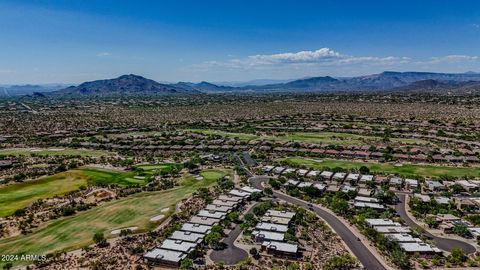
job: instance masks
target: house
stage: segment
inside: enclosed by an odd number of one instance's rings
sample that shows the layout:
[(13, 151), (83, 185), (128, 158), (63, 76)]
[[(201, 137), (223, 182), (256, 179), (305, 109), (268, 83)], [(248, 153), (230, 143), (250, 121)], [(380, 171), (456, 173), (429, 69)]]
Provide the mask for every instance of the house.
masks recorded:
[(284, 211), (272, 210), (268, 210), (265, 215), (265, 216), (272, 217), (276, 217), (288, 219), (292, 219), (295, 215), (295, 213), (294, 212)]
[(347, 175), (346, 180), (347, 181), (351, 183), (352, 184), (356, 184), (358, 181), (360, 177), (360, 175), (358, 174), (353, 174), (351, 173)]
[(372, 182), (373, 182), (374, 178), (374, 176), (372, 175), (362, 175), (360, 178), (359, 182), (362, 183), (367, 184), (365, 183)]
[(300, 183), (300, 181), (292, 179), (287, 180), (284, 184), (284, 186), (288, 186), (295, 187)]
[(7, 160), (0, 160), (0, 170), (2, 169), (6, 169), (12, 167), (13, 165), (13, 163), (11, 161)]
[(276, 167), (272, 169), (273, 173), (278, 175), (282, 173), (285, 169), (284, 167)]
[(407, 234), (387, 234), (386, 236), (392, 240), (398, 243), (421, 243), (422, 241), (421, 239), (412, 237), (411, 235)]
[(296, 169), (290, 168), (288, 168), (284, 170), (281, 174), (283, 175), (288, 174), (295, 173)]
[(344, 185), (342, 188), (342, 192), (346, 193), (351, 192), (356, 192), (356, 188), (348, 185)]
[(346, 173), (340, 172), (338, 172), (334, 174), (332, 178), (333, 181), (342, 182), (343, 182), (346, 176)]
[(223, 201), (229, 201), (239, 203), (243, 201), (243, 198), (238, 196), (229, 195), (225, 195), (223, 194), (217, 197), (219, 198), (216, 199)]
[(313, 170), (309, 172), (306, 174), (306, 177), (312, 178), (316, 178), (320, 173), (321, 172)]
[(470, 192), (475, 192), (479, 190), (480, 186), (476, 184), (466, 180), (457, 180), (459, 181), (455, 181), (455, 183), (461, 186), (465, 191)]
[(196, 233), (207, 234), (211, 231), (212, 227), (212, 226), (205, 225), (199, 224), (188, 223), (184, 223), (181, 228), (180, 230), (183, 231), (187, 231)]
[(472, 228), (468, 228), (468, 230), (474, 238), (474, 239), (478, 239), (480, 236), (480, 228), (478, 227), (474, 227)]
[(370, 190), (366, 188), (360, 188), (357, 193), (359, 196), (368, 197), (372, 195), (372, 190)]
[(324, 190), (325, 192), (326, 186), (326, 185), (319, 183), (317, 183), (313, 185), (314, 187), (323, 192)]
[(176, 231), (168, 238), (176, 240), (181, 240), (194, 243), (200, 244), (203, 240), (205, 236), (204, 234), (200, 234), (191, 232), (180, 231)]
[(354, 205), (355, 208), (368, 208), (376, 210), (385, 210), (386, 208), (386, 207), (378, 203), (371, 203), (367, 202), (355, 201), (353, 205)]
[(305, 176), (308, 172), (309, 171), (304, 169), (301, 169), (297, 170), (297, 175), (301, 177)]
[(201, 217), (213, 218), (218, 219), (225, 219), (226, 215), (226, 212), (215, 211), (209, 210), (200, 210), (197, 215)]
[(162, 249), (175, 251), (179, 251), (187, 254), (196, 248), (197, 244), (198, 243), (186, 242), (188, 241), (169, 239), (165, 239), (162, 244), (159, 248)]
[(276, 217), (268, 216), (263, 216), (261, 219), (262, 222), (267, 223), (271, 223), (283, 225), (288, 225), (291, 221), (291, 219), (287, 218)]
[(261, 222), (257, 224), (255, 228), (257, 230), (270, 231), (283, 233), (287, 232), (288, 228), (288, 226), (279, 224), (268, 223), (264, 222)]
[(293, 258), (297, 257), (298, 253), (298, 246), (296, 245), (282, 242), (274, 241), (264, 241), (262, 244), (262, 250), (266, 251), (269, 255), (270, 254), (281, 257)]
[(242, 190), (235, 189), (231, 190), (228, 194), (232, 196), (243, 197), (241, 198), (246, 198), (250, 196), (250, 193), (248, 192), (243, 191), (243, 190)]
[(443, 184), (437, 181), (426, 180), (425, 183), (426, 189), (433, 192), (442, 191), (446, 190), (446, 186)]
[(379, 200), (377, 198), (361, 196), (356, 196), (354, 199), (355, 202), (364, 202), (375, 203), (379, 203)]
[(430, 202), (431, 199), (430, 196), (422, 194), (419, 194), (417, 193), (412, 196), (419, 199), (423, 202)]
[(232, 211), (233, 207), (229, 206), (223, 206), (212, 204), (208, 204), (205, 208), (205, 210), (210, 211), (215, 211), (219, 212), (228, 213), (231, 211)]
[(263, 167), (263, 171), (264, 173), (268, 173), (272, 171), (274, 168), (274, 166), (268, 165), (267, 165)]
[(216, 200), (213, 200), (212, 204), (214, 205), (221, 206), (225, 206), (232, 207), (232, 208), (237, 206), (238, 203), (234, 201), (230, 201), (224, 200), (214, 199)]
[(255, 192), (258, 193), (263, 192), (259, 189), (257, 189), (250, 186), (244, 186), (240, 188), (240, 190), (245, 192), (250, 193), (250, 194)]
[(212, 226), (218, 224), (220, 221), (220, 219), (210, 218), (206, 217), (194, 216), (189, 220), (189, 223), (196, 224)]
[(335, 185), (329, 185), (326, 190), (326, 192), (333, 193), (335, 193), (339, 191), (340, 189), (341, 188)]
[(309, 182), (300, 182), (298, 186), (296, 187), (300, 188), (304, 188), (309, 187), (313, 185), (313, 183)]
[(479, 209), (479, 205), (476, 200), (475, 200), (471, 198), (455, 198), (455, 202), (456, 202), (458, 208), (461, 209), (471, 211), (478, 211)]
[(376, 226), (372, 228), (379, 233), (384, 234), (406, 234), (411, 232), (410, 228), (409, 227), (401, 226)]
[(252, 235), (254, 239), (256, 242), (271, 241), (283, 241), (284, 239), (284, 234), (282, 233), (274, 232), (270, 231), (254, 230), (252, 233)]
[(399, 177), (391, 177), (389, 181), (389, 185), (392, 186), (400, 188), (401, 187), (403, 183), (403, 179)]
[(187, 254), (182, 252), (163, 249), (157, 248), (154, 249), (148, 252), (143, 255), (144, 260), (152, 263), (158, 265), (169, 267), (175, 267), (175, 268), (179, 267), (182, 260), (186, 258)]
[(450, 198), (445, 197), (441, 196), (437, 197), (434, 198), (437, 203), (443, 205), (448, 205), (450, 201)]
[(330, 180), (332, 178), (333, 174), (333, 172), (327, 171), (323, 171), (320, 175), (321, 178), (325, 180)]
[(416, 243), (399, 243), (400, 246), (406, 253), (411, 254), (415, 253), (426, 254), (434, 254), (441, 253), (443, 252), (439, 249), (428, 244), (424, 243), (420, 243), (414, 242)]
[(368, 226), (372, 227), (385, 226), (401, 226), (400, 224), (393, 221), (389, 219), (365, 219), (365, 223), (366, 222)]
[(414, 179), (405, 179), (405, 187), (411, 190), (416, 189), (418, 186), (418, 181)]

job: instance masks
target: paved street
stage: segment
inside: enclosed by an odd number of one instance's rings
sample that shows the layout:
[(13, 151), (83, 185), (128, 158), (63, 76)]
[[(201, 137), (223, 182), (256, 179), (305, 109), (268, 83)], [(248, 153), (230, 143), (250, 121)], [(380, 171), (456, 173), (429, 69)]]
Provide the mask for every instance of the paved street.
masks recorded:
[[(382, 269), (386, 269), (369, 250), (366, 246), (366, 244), (358, 240), (354, 233), (334, 215), (318, 207), (314, 206), (312, 208), (316, 214), (327, 222), (342, 239), (366, 269), (378, 270)], [(273, 192), (280, 199), (290, 203), (302, 206), (308, 209), (308, 203), (302, 200), (288, 196), (279, 192)], [(259, 189), (263, 189), (261, 182), (268, 180), (268, 177), (262, 176), (256, 176), (249, 179), (254, 187)]]
[[(476, 251), (475, 247), (465, 242), (458, 240), (454, 239), (444, 238), (438, 237), (428, 232), (423, 233), (434, 240), (436, 246), (441, 249), (447, 251), (451, 251), (452, 248), (458, 247), (462, 248), (466, 253), (472, 253)], [(418, 226), (411, 218), (407, 215), (405, 206), (406, 200), (406, 194), (397, 194), (400, 201), (395, 207), (396, 211), (405, 222), (411, 227)]]
[[(222, 250), (213, 250), (211, 254), (210, 253), (210, 258), (215, 262), (222, 262), (226, 264), (226, 265), (230, 265), (235, 264), (243, 260), (248, 257), (248, 253), (244, 250), (235, 246), (234, 243), (242, 231), (240, 227), (240, 224), (236, 224), (235, 228), (234, 228), (222, 242), (228, 246)], [(257, 203), (249, 209), (246, 213), (251, 213), (256, 205), (260, 204)]]

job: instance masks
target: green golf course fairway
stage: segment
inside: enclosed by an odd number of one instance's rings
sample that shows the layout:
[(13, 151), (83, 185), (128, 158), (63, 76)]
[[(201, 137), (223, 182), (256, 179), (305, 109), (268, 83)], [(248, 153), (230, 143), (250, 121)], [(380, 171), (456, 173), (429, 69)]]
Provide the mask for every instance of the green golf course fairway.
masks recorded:
[(480, 177), (480, 167), (454, 167), (444, 166), (426, 165), (404, 164), (402, 166), (398, 166), (393, 163), (379, 163), (356, 161), (351, 161), (327, 159), (313, 159), (294, 157), (284, 159), (288, 164), (295, 167), (304, 166), (311, 169), (321, 170), (326, 167), (331, 169), (337, 167), (345, 169), (358, 169), (362, 166), (365, 166), (369, 168), (371, 173), (399, 174), (400, 176), (416, 178), (414, 177), (437, 178), (444, 176), (459, 178), (466, 176)]
[(49, 198), (58, 195), (62, 195), (78, 189), (81, 185), (101, 185), (116, 184), (122, 186), (134, 185), (138, 184), (141, 185), (146, 183), (146, 179), (141, 180), (133, 178), (135, 174), (132, 172), (125, 172), (110, 170), (85, 167), (60, 173), (50, 176), (24, 182), (11, 184), (0, 188), (0, 217), (11, 215), (17, 210), (25, 207), (39, 199)]
[[(214, 185), (217, 179), (226, 175), (231, 175), (231, 171), (222, 169), (204, 170), (201, 174), (205, 179), (198, 180), (189, 175), (183, 177), (181, 185), (172, 189), (163, 191), (139, 193), (126, 198), (106, 203), (93, 209), (78, 213), (74, 216), (62, 218), (45, 223), (28, 235), (22, 235), (0, 240), (0, 250), (2, 254), (45, 254), (57, 251), (65, 251), (77, 249), (92, 244), (92, 236), (97, 232), (103, 232), (106, 237), (112, 237), (111, 230), (135, 226), (142, 232), (156, 227), (157, 223), (150, 222), (150, 218), (164, 213), (166, 217), (173, 213), (173, 209), (178, 202), (187, 197), (200, 188)], [(163, 208), (169, 208), (170, 212), (160, 213)], [(1, 261), (0, 267), (4, 265)]]
[[(347, 133), (325, 132), (321, 131), (317, 132), (294, 132), (276, 136), (272, 135), (259, 135), (243, 133), (233, 133), (220, 130), (202, 129), (192, 129), (188, 131), (209, 135), (216, 135), (229, 138), (237, 138), (243, 141), (258, 140), (262, 140), (278, 142), (293, 142), (306, 143), (325, 144), (342, 145), (346, 146), (351, 145), (362, 145), (366, 143), (373, 143), (381, 141), (383, 138), (376, 136), (371, 136), (352, 134)], [(395, 138), (390, 138), (390, 142), (417, 145), (422, 145), (429, 144), (429, 142), (421, 139)]]

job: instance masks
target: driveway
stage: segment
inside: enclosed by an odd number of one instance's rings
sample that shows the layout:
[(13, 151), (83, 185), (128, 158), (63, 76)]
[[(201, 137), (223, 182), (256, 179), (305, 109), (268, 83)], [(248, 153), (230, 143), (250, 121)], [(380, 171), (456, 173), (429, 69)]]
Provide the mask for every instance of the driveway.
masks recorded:
[[(459, 240), (446, 238), (442, 238), (434, 235), (428, 232), (426, 232), (423, 234), (430, 238), (432, 238), (436, 246), (441, 249), (450, 252), (454, 248), (458, 247), (463, 249), (467, 254), (474, 253), (476, 250), (476, 248), (470, 244)], [(406, 212), (405, 204), (406, 202), (406, 195), (397, 193), (397, 195), (400, 201), (395, 207), (396, 211), (405, 222), (411, 227), (422, 227), (416, 223), (409, 216)]]
[[(368, 249), (365, 243), (359, 241), (352, 231), (334, 215), (316, 206), (312, 206), (313, 211), (333, 228), (333, 230), (337, 233), (366, 269), (379, 270), (386, 269)], [(308, 209), (309, 207), (307, 202), (296, 198), (291, 197), (279, 192), (274, 192), (278, 199), (301, 206)], [(256, 176), (249, 179), (254, 187), (259, 189), (263, 189), (261, 182), (268, 180), (268, 177), (262, 176)]]
[[(242, 231), (240, 225), (241, 224), (236, 224), (235, 228), (228, 234), (226, 238), (224, 238), (222, 242), (228, 247), (222, 250), (213, 250), (210, 255), (210, 258), (215, 262), (222, 262), (227, 265), (232, 265), (240, 262), (248, 257), (248, 253), (244, 250), (235, 246), (234, 243)], [(253, 210), (259, 203), (257, 203), (249, 209), (246, 213), (251, 213)]]

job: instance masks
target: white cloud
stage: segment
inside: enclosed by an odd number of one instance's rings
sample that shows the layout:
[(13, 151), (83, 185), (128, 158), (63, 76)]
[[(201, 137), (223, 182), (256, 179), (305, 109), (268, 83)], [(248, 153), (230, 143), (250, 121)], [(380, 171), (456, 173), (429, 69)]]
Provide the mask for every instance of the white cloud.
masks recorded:
[(464, 63), (480, 61), (480, 57), (479, 56), (459, 55), (447, 55), (445, 56), (437, 57), (433, 57), (429, 60), (425, 61), (420, 61), (417, 63), (422, 64), (431, 64), (452, 63)]
[(266, 55), (259, 55), (249, 56), (247, 60), (253, 63), (258, 64), (264, 64), (295, 63), (307, 63), (326, 62), (335, 60), (344, 57), (339, 53), (334, 51), (328, 48), (322, 48), (315, 51), (303, 51), (291, 53), (292, 52), (285, 53)]
[(111, 56), (111, 53), (109, 52), (99, 52), (98, 54), (97, 52), (97, 57), (106, 57)]
[(275, 78), (280, 79), (300, 77), (326, 75), (343, 77), (378, 73), (386, 70), (407, 71), (464, 72), (470, 70), (480, 70), (480, 56), (463, 55), (459, 54), (424, 58), (417, 58), (405, 56), (348, 55), (329, 48), (322, 48), (317, 50), (268, 54), (260, 54), (243, 57), (226, 58), (222, 61), (214, 60), (181, 68), (182, 72), (189, 75), (194, 74), (195, 78), (216, 80), (223, 79), (237, 80), (257, 78)]
[(409, 63), (411, 59), (407, 57), (399, 57), (389, 56), (385, 57), (365, 56), (353, 56), (342, 54), (329, 48), (323, 48), (313, 51), (308, 51), (290, 52), (274, 54), (263, 54), (249, 56), (245, 58), (240, 58), (223, 61), (208, 61), (194, 67), (204, 70), (211, 68), (218, 67), (234, 69), (263, 69), (272, 68), (291, 67), (298, 69), (302, 67), (315, 66), (333, 66), (360, 65), (364, 64), (375, 65), (392, 65)]

